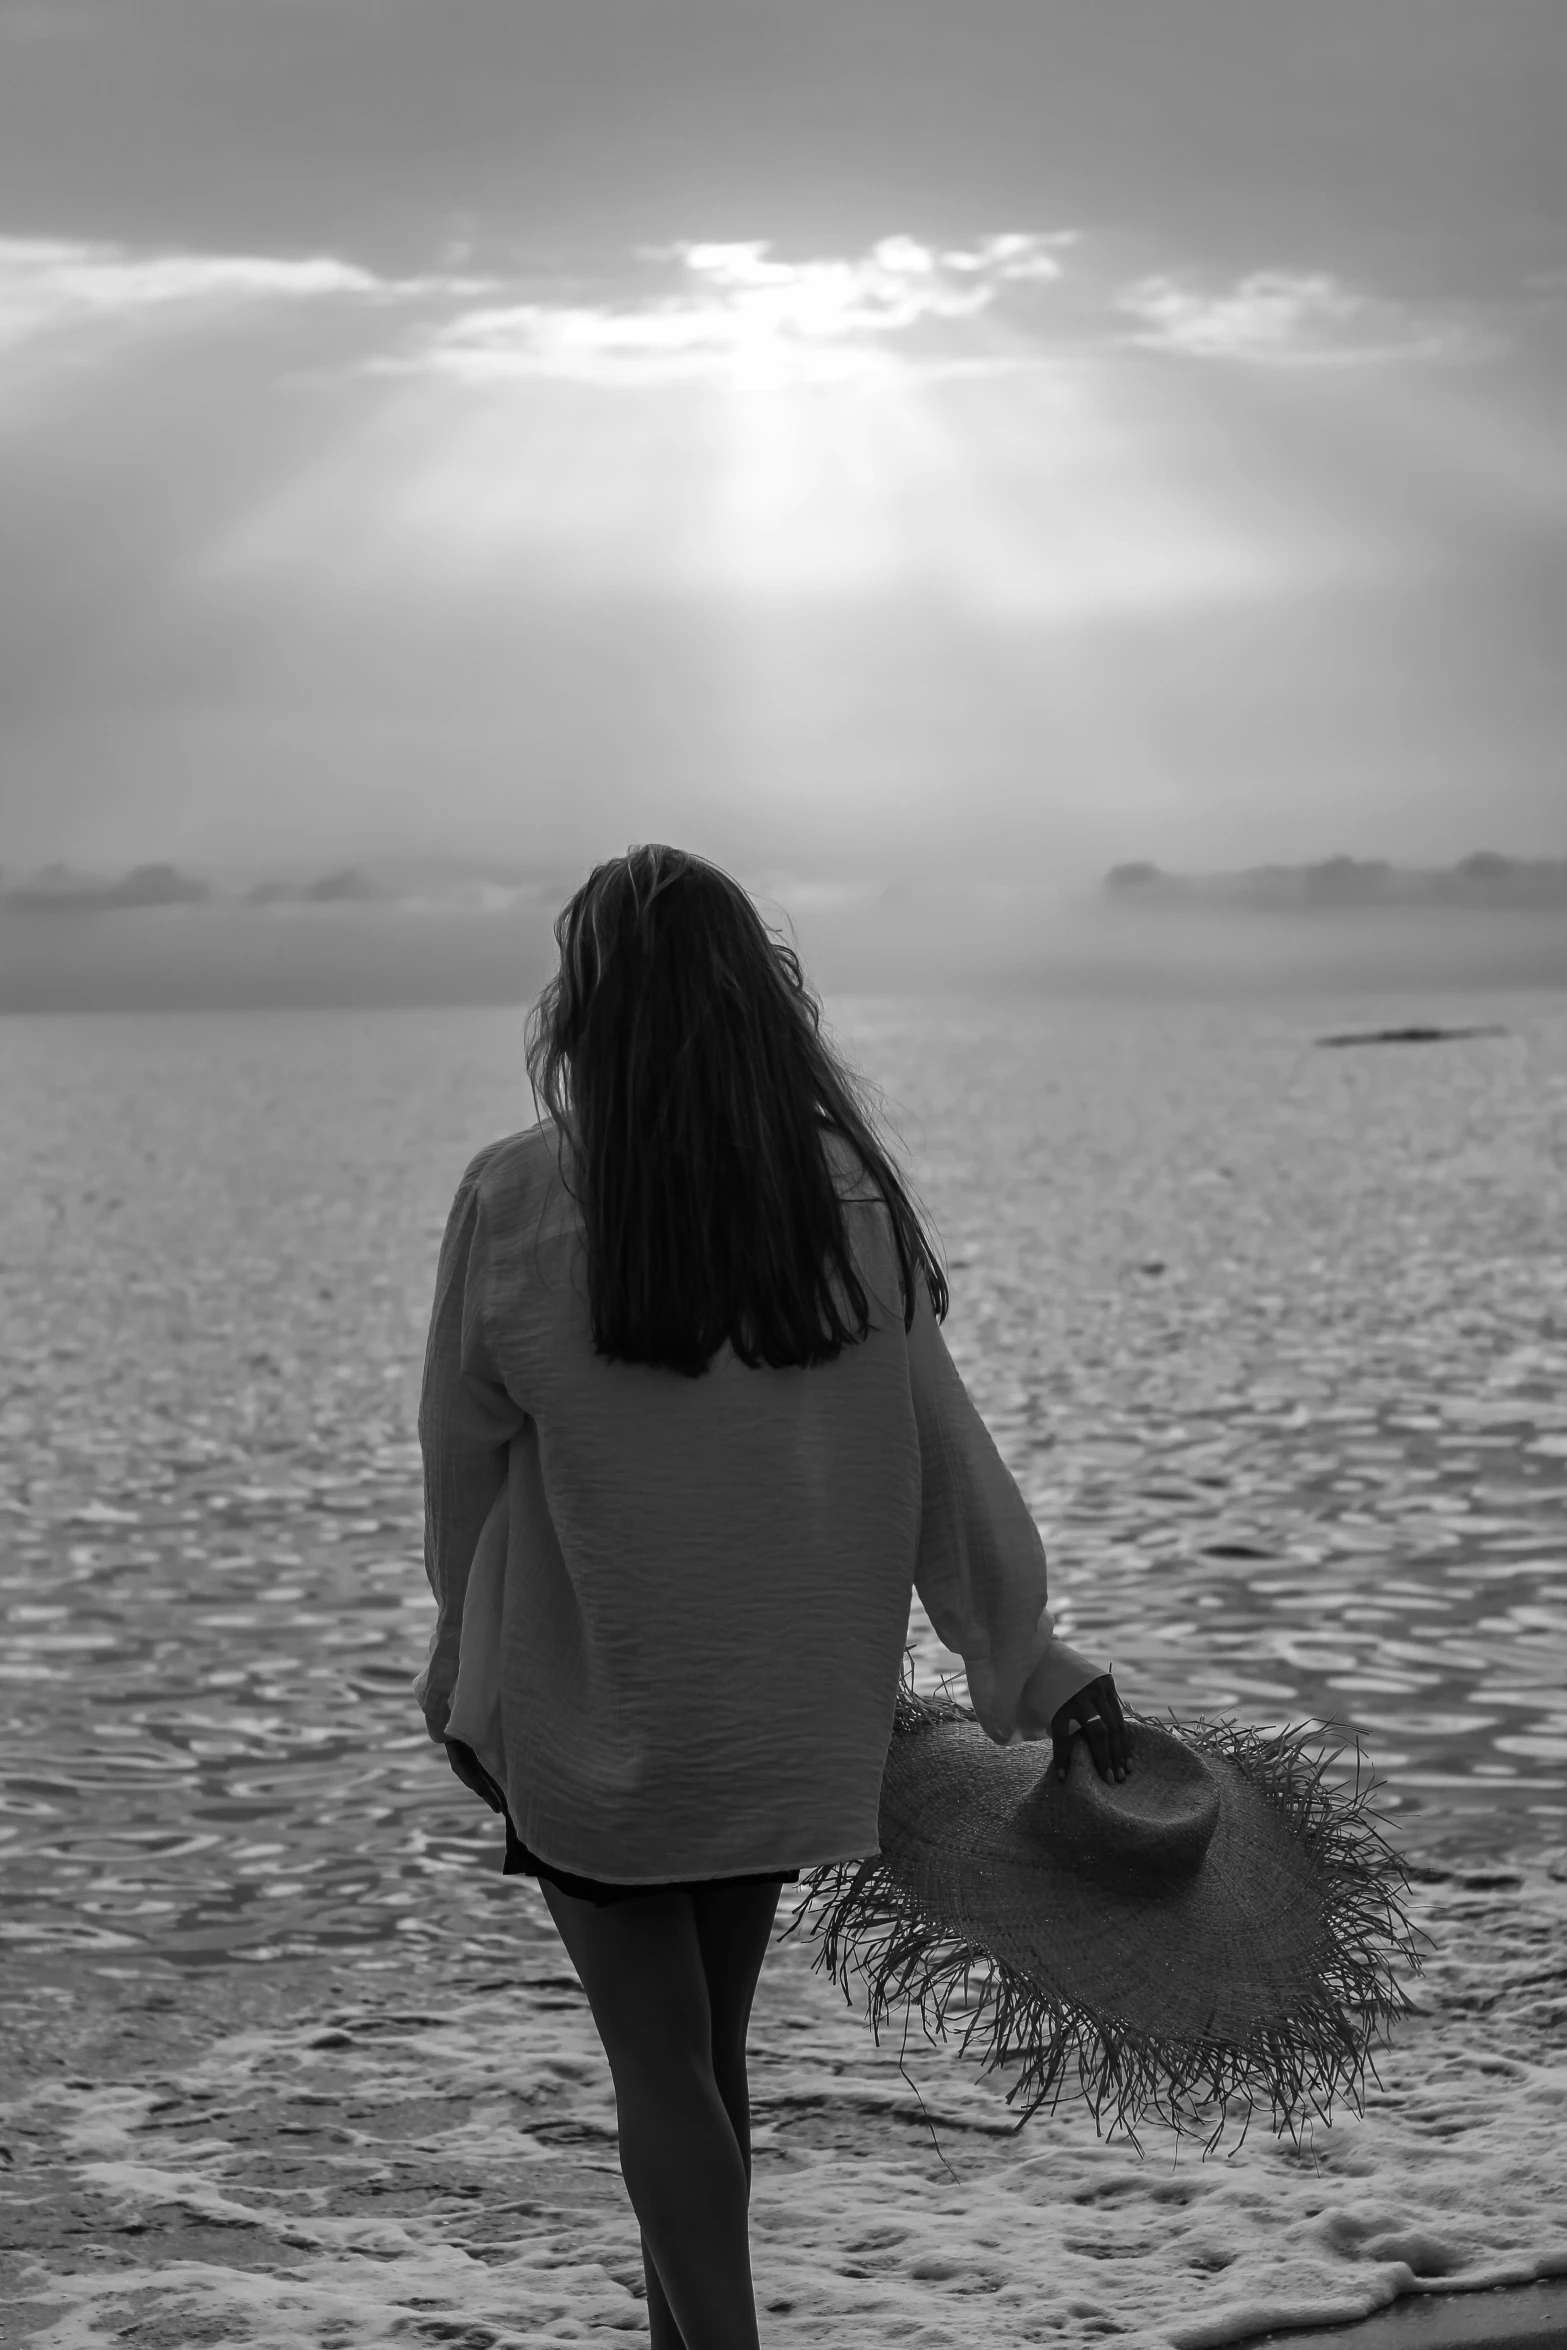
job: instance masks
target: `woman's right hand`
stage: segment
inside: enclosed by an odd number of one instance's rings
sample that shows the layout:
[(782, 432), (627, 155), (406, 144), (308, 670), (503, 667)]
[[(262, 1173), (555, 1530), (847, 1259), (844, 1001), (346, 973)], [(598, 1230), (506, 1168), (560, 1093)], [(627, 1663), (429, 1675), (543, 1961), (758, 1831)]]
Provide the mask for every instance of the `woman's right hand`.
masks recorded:
[(1061, 1781), (1068, 1776), (1072, 1736), (1078, 1728), (1085, 1734), (1094, 1763), (1102, 1780), (1122, 1782), (1132, 1767), (1129, 1731), (1111, 1675), (1107, 1674), (1088, 1683), (1056, 1711), (1050, 1725), (1054, 1766)]

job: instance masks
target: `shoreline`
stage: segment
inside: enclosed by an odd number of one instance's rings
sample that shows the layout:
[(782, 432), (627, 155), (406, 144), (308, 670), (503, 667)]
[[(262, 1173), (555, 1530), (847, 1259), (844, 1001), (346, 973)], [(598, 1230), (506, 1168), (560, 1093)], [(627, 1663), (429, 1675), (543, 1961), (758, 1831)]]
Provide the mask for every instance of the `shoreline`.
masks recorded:
[[(3, 2293), (19, 2350), (64, 2350), (131, 2329), (148, 2342), (226, 2339), (274, 2350), (327, 2338), (340, 2350), (468, 2332), (497, 2350), (560, 2350), (589, 2338), (645, 2339), (637, 2232), (619, 2173), (613, 2093), (584, 1998), (532, 1882), (460, 1866), (446, 1874), (439, 1908), (369, 1945), (259, 1963), (172, 1965), (155, 1951), (9, 1951), (2, 1998), (11, 2024), (0, 2180)], [(1556, 2350), (1567, 2343), (1567, 2237), (1551, 2196), (1563, 2091), (1551, 2021), (1472, 2005), (1516, 1975), (1520, 1999), (1567, 1910), (1561, 1881), (1530, 1870), (1514, 1890), (1423, 1886), (1421, 1913), (1445, 1945), (1366, 2102), (1298, 2146), (1258, 2135), (1210, 2160), (1150, 2129), (1141, 2158), (1070, 2104), (1017, 2130), (1000, 2082), (955, 2052), (884, 2031), (880, 2046), (797, 1941), (776, 1942), (760, 1981), (750, 2045), (755, 2180), (751, 2248), (764, 2341), (877, 2349), (1080, 2350), (1113, 2340), (1119, 2350)], [(1327, 2318), (1401, 2285), (1398, 2299), (1361, 2317)]]
[[(1561, 2350), (1567, 2343), (1567, 2275), (1556, 2275), (1519, 2285), (1423, 2287), (1404, 2293), (1373, 2316), (1327, 2325), (1287, 2326), (1230, 2340), (1221, 2350), (1226, 2350), (1337, 2350)], [(1180, 2350), (1201, 2350), (1190, 2338)]]

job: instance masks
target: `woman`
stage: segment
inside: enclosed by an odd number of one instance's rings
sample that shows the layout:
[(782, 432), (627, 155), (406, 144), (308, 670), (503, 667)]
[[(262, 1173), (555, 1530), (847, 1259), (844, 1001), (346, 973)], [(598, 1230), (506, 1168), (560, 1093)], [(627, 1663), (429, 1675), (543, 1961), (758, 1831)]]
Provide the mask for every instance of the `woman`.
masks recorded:
[(795, 954), (770, 937), (743, 889), (699, 858), (655, 845), (598, 866), (557, 920), (560, 966), (529, 1023), (528, 1070), (549, 1117), (480, 1153), (462, 1179), (442, 1247), (421, 1409), (429, 1572), (439, 1615), (419, 1693), (429, 1729), (466, 1783), (507, 1816), (507, 1870), (534, 1874), (589, 1999), (616, 2086), (621, 2168), (641, 2230), (653, 2350), (744, 2350), (757, 2342), (746, 2225), (751, 2164), (745, 2053), (748, 2019), (782, 1884), (817, 1863), (876, 1851), (878, 1797), (914, 1588), (966, 1670), (976, 1713), (997, 1741), (1052, 1733), (1062, 1766), (1074, 1723), (1084, 1728), (1102, 1774), (1125, 1774), (1126, 1731), (1110, 1677), (1054, 1637), (1040, 1537), (946, 1353), (944, 1275), (852, 1079), (825, 1042)]

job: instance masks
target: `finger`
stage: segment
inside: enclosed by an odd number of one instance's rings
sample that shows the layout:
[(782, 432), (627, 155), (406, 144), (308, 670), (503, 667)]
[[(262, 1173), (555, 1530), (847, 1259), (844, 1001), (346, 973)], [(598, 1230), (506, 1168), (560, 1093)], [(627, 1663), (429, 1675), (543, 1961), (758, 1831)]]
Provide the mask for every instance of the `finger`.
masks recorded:
[(1107, 1675), (1099, 1685), (1098, 1694), (1101, 1714), (1106, 1722), (1112, 1760), (1119, 1772), (1129, 1771), (1132, 1766), (1130, 1731), (1118, 1693), (1111, 1678)]
[(1068, 1775), (1070, 1765), (1072, 1729), (1068, 1728), (1065, 1732), (1052, 1732), (1053, 1764), (1059, 1779), (1064, 1781)]
[(1115, 1775), (1104, 1722), (1098, 1715), (1086, 1717), (1083, 1726), (1095, 1767), (1102, 1780), (1112, 1781)]
[(1125, 1779), (1125, 1765), (1117, 1760), (1114, 1734), (1106, 1714), (1096, 1713), (1083, 1723), (1083, 1729), (1088, 1736), (1088, 1749), (1095, 1760), (1095, 1769), (1104, 1780)]

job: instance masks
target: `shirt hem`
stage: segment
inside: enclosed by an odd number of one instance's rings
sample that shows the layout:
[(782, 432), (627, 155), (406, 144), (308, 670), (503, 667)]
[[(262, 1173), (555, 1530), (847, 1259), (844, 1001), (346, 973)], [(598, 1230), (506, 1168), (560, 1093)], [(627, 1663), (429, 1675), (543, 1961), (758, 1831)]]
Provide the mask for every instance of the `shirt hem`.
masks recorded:
[(872, 1856), (879, 1850), (879, 1843), (858, 1843), (820, 1858), (772, 1858), (746, 1861), (719, 1869), (697, 1866), (689, 1868), (667, 1867), (654, 1876), (621, 1876), (582, 1861), (561, 1859), (543, 1852), (529, 1839), (525, 1839), (529, 1852), (552, 1869), (608, 1885), (645, 1888), (696, 1881), (713, 1882), (768, 1874), (778, 1871), (798, 1871), (802, 1877), (819, 1868)]

